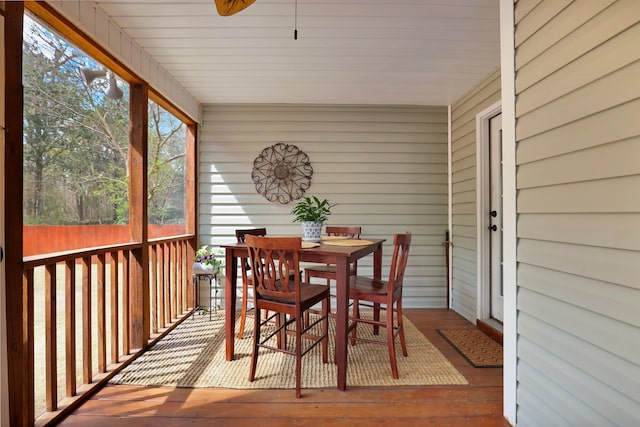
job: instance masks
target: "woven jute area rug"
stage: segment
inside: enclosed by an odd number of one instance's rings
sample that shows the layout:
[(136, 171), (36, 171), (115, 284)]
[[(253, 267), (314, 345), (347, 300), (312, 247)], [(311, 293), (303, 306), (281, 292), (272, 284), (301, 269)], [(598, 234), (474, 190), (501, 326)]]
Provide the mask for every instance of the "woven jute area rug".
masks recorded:
[[(261, 350), (254, 382), (248, 381), (252, 339), (253, 319), (248, 317), (244, 339), (235, 341), (235, 361), (225, 361), (224, 311), (218, 311), (210, 321), (208, 314), (194, 316), (186, 320), (135, 361), (111, 379), (112, 384), (144, 385), (186, 387), (214, 387), (236, 389), (286, 389), (295, 387), (295, 357), (283, 353)], [(399, 380), (394, 380), (391, 374), (388, 351), (386, 346), (358, 342), (355, 346), (348, 346), (347, 386), (445, 385), (467, 385), (467, 381), (442, 354), (439, 350), (428, 341), (408, 319), (404, 318), (405, 331), (409, 357), (403, 357), (398, 340), (397, 345)], [(323, 364), (319, 344), (303, 357), (302, 376), (302, 388), (324, 388), (336, 386), (337, 368), (333, 361), (333, 333), (329, 345), (329, 363)], [(358, 335), (366, 335), (367, 325), (358, 328)], [(382, 328), (380, 337), (384, 339)], [(333, 330), (333, 318), (330, 323)], [(288, 341), (295, 341), (292, 336)]]
[(443, 329), (438, 331), (471, 365), (477, 368), (497, 368), (503, 366), (503, 350), (502, 346), (477, 328), (466, 328), (462, 329)]

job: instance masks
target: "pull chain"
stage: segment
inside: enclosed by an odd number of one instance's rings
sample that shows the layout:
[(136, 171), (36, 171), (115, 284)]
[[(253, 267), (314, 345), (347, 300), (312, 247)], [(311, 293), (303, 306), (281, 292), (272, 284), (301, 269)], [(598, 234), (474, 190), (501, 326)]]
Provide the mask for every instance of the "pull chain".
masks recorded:
[(297, 40), (297, 0), (295, 0), (294, 7), (294, 40)]

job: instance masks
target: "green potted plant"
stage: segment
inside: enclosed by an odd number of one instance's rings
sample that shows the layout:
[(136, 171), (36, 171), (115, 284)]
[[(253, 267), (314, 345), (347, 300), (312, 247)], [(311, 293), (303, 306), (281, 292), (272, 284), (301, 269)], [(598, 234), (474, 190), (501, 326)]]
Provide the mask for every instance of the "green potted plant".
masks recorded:
[(326, 198), (322, 200), (315, 196), (309, 197), (307, 196), (300, 200), (292, 210), (291, 212), (294, 216), (294, 222), (301, 222), (303, 230), (303, 241), (319, 242), (323, 225), (327, 220), (335, 204), (330, 204)]

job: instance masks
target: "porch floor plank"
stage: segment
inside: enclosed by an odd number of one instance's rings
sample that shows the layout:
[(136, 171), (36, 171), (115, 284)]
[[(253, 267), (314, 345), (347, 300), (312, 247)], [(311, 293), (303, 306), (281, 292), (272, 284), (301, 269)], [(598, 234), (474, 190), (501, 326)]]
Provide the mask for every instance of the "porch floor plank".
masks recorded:
[(302, 426), (330, 425), (351, 427), (392, 425), (421, 426), (427, 425), (448, 426), (471, 425), (481, 427), (505, 427), (510, 425), (502, 416), (502, 368), (474, 368), (437, 333), (436, 329), (474, 326), (453, 311), (442, 309), (406, 309), (405, 314), (469, 381), (468, 386), (352, 387), (343, 392), (333, 389), (305, 389), (303, 399), (296, 399), (292, 390), (259, 390), (197, 389), (161, 387), (141, 387), (121, 385), (110, 385), (101, 390), (59, 424), (63, 426), (156, 426), (246, 425), (279, 426), (283, 425)]

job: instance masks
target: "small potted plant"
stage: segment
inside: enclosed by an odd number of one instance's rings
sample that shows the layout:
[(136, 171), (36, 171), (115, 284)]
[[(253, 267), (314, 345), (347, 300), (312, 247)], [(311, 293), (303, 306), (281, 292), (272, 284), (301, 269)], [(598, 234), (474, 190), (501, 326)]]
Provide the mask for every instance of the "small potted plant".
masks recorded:
[(222, 259), (218, 257), (222, 255), (222, 250), (215, 250), (205, 245), (196, 251), (192, 268), (194, 274), (216, 274), (222, 265)]
[(305, 197), (295, 205), (291, 212), (294, 216), (294, 222), (301, 222), (303, 230), (303, 241), (320, 242), (321, 238), (320, 239), (323, 224), (328, 218), (331, 213), (331, 210), (336, 204), (330, 204), (326, 198), (321, 200), (315, 196), (310, 197)]

